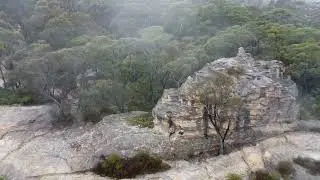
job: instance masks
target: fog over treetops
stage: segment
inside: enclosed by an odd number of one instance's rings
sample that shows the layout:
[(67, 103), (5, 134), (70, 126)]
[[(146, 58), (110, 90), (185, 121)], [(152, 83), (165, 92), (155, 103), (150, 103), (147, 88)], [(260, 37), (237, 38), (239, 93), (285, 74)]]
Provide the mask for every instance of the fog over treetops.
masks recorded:
[(276, 59), (285, 62), (287, 72), (299, 87), (301, 103), (305, 103), (303, 111), (303, 116), (317, 116), (320, 108), (320, 55), (320, 5), (314, 1), (310, 2), (283, 0), (276, 1), (248, 0), (244, 1), (240, 0), (233, 1), (219, 0), (211, 1), (201, 0), (36, 0), (0, 0), (0, 40), (1, 78), (4, 85), (5, 97), (9, 97), (8, 93), (15, 98), (4, 99), (2, 104), (27, 103), (43, 103), (52, 102), (58, 105), (64, 118), (69, 117), (70, 96), (79, 100), (77, 107), (87, 120), (99, 119), (100, 115), (137, 110), (150, 111), (161, 96), (164, 89), (179, 87), (187, 77), (208, 63), (222, 57), (230, 57), (236, 54), (237, 49), (241, 46), (258, 59), (271, 60)]

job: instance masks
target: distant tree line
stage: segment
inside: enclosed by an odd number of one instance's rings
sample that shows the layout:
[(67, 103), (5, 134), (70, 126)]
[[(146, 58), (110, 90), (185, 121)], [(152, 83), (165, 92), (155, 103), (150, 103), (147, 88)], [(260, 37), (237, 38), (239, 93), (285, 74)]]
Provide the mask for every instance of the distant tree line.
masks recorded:
[(316, 4), (309, 4), (291, 1), (277, 1), (263, 7), (247, 6), (224, 0), (194, 3), (186, 1), (178, 3), (172, 3), (167, 11), (167, 5), (153, 4), (159, 7), (154, 9), (152, 3), (141, 0), (130, 1), (127, 5), (120, 1), (110, 0), (0, 0), (0, 74), (5, 88), (15, 91), (23, 89), (31, 94), (35, 101), (42, 102), (53, 102), (61, 109), (61, 113), (67, 115), (70, 98), (74, 97), (79, 100), (78, 106), (88, 120), (99, 119), (100, 114), (123, 112), (134, 110), (151, 110), (166, 88), (178, 88), (188, 76), (202, 67), (206, 63), (221, 57), (230, 57), (236, 54), (238, 47), (242, 46), (256, 57), (268, 60), (277, 59), (284, 62), (288, 70), (287, 72), (298, 85), (302, 99), (306, 98), (311, 99), (310, 112), (315, 115), (320, 112), (320, 43), (320, 6)]

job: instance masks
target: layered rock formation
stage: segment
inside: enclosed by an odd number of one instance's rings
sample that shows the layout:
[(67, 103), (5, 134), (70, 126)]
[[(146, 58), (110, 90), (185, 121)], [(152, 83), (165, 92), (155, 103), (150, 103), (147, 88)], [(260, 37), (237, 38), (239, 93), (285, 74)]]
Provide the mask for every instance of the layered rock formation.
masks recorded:
[[(204, 127), (202, 118), (203, 110), (203, 105), (197, 92), (204, 86), (208, 79), (214, 79), (218, 72), (233, 77), (235, 92), (240, 96), (244, 103), (240, 121), (238, 120), (237, 125), (247, 130), (247, 138), (255, 138), (260, 135), (267, 134), (281, 133), (285, 130), (291, 130), (283, 127), (295, 121), (298, 112), (296, 103), (297, 91), (295, 83), (288, 77), (284, 77), (284, 68), (282, 62), (274, 60), (272, 61), (266, 61), (254, 60), (250, 54), (245, 53), (243, 48), (239, 48), (238, 57), (219, 59), (208, 64), (202, 69), (194, 74), (192, 77), (188, 77), (185, 83), (178, 89), (169, 89), (165, 90), (163, 95), (156, 106), (153, 110), (155, 126), (164, 133), (172, 134), (181, 139), (199, 138), (203, 137), (203, 129)], [(213, 128), (210, 133), (215, 134)]]

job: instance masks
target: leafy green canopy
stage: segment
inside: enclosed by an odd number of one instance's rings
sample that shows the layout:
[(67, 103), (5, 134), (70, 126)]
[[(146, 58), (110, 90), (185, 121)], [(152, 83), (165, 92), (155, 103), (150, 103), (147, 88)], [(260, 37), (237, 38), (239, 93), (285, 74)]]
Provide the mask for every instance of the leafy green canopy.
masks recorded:
[(79, 108), (89, 117), (100, 117), (101, 113), (107, 113), (124, 112), (132, 110), (151, 110), (156, 103), (165, 88), (178, 88), (188, 76), (202, 67), (206, 63), (221, 57), (234, 56), (238, 47), (242, 46), (249, 52), (258, 58), (268, 60), (277, 59), (283, 61), (287, 67), (287, 71), (298, 85), (302, 96), (311, 96), (314, 102), (319, 104), (311, 107), (319, 107), (320, 87), (319, 53), (320, 27), (320, 8), (318, 4), (309, 4), (292, 1), (277, 1), (265, 6), (251, 6), (224, 0), (210, 1), (205, 3), (192, 1), (170, 1), (166, 0), (156, 1), (135, 0), (131, 1), (97, 0), (0, 0), (0, 68), (2, 77), (8, 89), (26, 88), (37, 99), (44, 99), (58, 103), (63, 103), (72, 94), (76, 94), (80, 103)]

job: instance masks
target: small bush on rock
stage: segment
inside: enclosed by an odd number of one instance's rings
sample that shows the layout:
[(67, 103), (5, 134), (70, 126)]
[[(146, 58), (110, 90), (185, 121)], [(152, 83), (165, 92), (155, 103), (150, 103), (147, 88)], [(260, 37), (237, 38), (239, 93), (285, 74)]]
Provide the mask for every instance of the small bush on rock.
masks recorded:
[(83, 92), (80, 94), (79, 103), (79, 109), (81, 112), (85, 121), (96, 122), (100, 121), (103, 117), (105, 115), (116, 113), (111, 107), (107, 100), (103, 99), (102, 95), (100, 91), (96, 89), (90, 89), (90, 90)]
[(228, 69), (227, 68), (227, 73), (228, 75), (237, 77), (237, 78), (245, 73), (245, 69), (241, 67), (232, 67)]
[(232, 173), (231, 173), (226, 176), (226, 180), (242, 180), (242, 177), (240, 175)]
[(264, 170), (259, 170), (251, 174), (250, 179), (251, 180), (280, 180), (281, 178), (279, 174), (277, 173), (271, 173)]
[(128, 119), (129, 124), (133, 126), (138, 126), (143, 128), (147, 127), (148, 128), (152, 128), (154, 127), (153, 118), (151, 114), (152, 113), (149, 113), (145, 114), (131, 118), (132, 119)]
[(170, 169), (170, 166), (162, 161), (161, 159), (148, 155), (150, 154), (144, 153), (138, 153), (138, 154), (131, 158), (124, 158), (116, 154), (112, 154), (107, 157), (103, 162), (99, 163), (95, 169), (94, 168), (94, 172), (102, 176), (108, 176), (108, 177), (120, 179), (125, 178), (133, 178), (137, 176), (137, 175), (148, 174), (164, 171)]
[(290, 175), (294, 173), (295, 171), (295, 170), (291, 162), (287, 161), (280, 161), (277, 166), (277, 170), (281, 175), (284, 179), (288, 179)]

